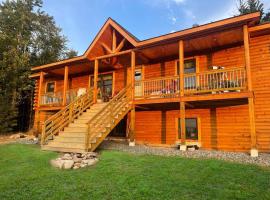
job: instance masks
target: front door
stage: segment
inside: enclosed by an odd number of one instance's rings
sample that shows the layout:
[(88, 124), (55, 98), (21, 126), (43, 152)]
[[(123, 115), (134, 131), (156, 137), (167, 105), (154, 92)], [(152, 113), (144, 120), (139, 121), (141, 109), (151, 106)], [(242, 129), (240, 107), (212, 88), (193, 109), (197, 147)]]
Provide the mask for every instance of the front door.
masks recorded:
[[(111, 73), (107, 73), (109, 74), (102, 74), (98, 75), (98, 91), (100, 91), (98, 95), (99, 98), (108, 99), (111, 97), (112, 97), (112, 90), (113, 78), (113, 74)], [(94, 79), (95, 78), (91, 77), (91, 85), (93, 88), (94, 84)]]

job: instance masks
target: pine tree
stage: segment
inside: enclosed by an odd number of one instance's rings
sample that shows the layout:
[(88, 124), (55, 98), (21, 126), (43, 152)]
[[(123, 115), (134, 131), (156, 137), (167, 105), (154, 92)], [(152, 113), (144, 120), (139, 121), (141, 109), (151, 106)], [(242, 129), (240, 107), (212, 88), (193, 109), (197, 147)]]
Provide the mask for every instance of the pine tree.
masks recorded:
[(258, 10), (261, 14), (261, 22), (263, 22), (270, 21), (270, 12), (264, 13), (264, 4), (259, 0), (238, 0), (238, 11), (240, 15), (256, 12), (258, 12)]

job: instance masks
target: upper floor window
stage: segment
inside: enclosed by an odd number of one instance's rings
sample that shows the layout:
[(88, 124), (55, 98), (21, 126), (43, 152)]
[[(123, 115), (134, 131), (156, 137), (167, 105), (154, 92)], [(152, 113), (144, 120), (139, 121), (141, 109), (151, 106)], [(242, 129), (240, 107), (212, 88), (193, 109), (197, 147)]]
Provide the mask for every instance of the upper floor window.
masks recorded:
[(54, 93), (55, 89), (55, 82), (48, 82), (46, 85), (46, 93)]
[[(187, 74), (192, 73), (196, 73), (196, 60), (195, 58), (193, 59), (188, 59), (184, 61), (184, 73)], [(179, 60), (177, 63), (177, 75), (179, 75), (179, 69), (180, 71), (179, 64)]]

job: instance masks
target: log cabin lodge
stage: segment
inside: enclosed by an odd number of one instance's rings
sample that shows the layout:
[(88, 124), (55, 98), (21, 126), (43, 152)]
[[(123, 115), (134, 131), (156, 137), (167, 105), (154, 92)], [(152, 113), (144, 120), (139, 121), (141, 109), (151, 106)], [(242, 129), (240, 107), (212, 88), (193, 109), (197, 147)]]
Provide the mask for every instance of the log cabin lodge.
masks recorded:
[(231, 151), (250, 152), (252, 156), (257, 156), (259, 152), (270, 152), (270, 23), (260, 24), (260, 12), (234, 17), (144, 40), (139, 40), (110, 17), (102, 27), (84, 54), (77, 57), (32, 68), (31, 78), (35, 80), (34, 112), (35, 110), (34, 130), (40, 135), (42, 149), (47, 150), (67, 152), (77, 152), (94, 151), (106, 137), (126, 139), (130, 146), (141, 144), (174, 147), (178, 145), (183, 151), (192, 146), (204, 149)]

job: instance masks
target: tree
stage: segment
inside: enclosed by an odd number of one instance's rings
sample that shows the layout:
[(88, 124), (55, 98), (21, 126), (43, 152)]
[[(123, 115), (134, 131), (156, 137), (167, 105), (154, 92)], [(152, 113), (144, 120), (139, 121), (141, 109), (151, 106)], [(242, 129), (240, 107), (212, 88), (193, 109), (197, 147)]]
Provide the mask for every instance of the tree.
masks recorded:
[[(42, 0), (6, 0), (0, 4), (0, 133), (19, 130), (18, 128), (23, 129), (29, 116), (19, 115), (19, 111), (21, 111), (31, 103), (34, 84), (29, 78), (31, 71), (31, 67), (41, 65), (63, 59), (68, 56), (67, 52), (75, 52), (67, 48), (67, 39), (61, 33), (61, 29), (57, 27), (53, 18), (41, 10), (43, 4)], [(19, 116), (23, 116), (25, 119), (19, 119)], [(23, 123), (19, 124), (18, 125), (18, 121)]]
[(259, 0), (238, 0), (238, 10), (240, 15), (251, 13), (259, 11), (261, 14), (261, 22), (263, 22), (270, 21), (270, 11), (266, 13), (264, 13), (264, 4)]

